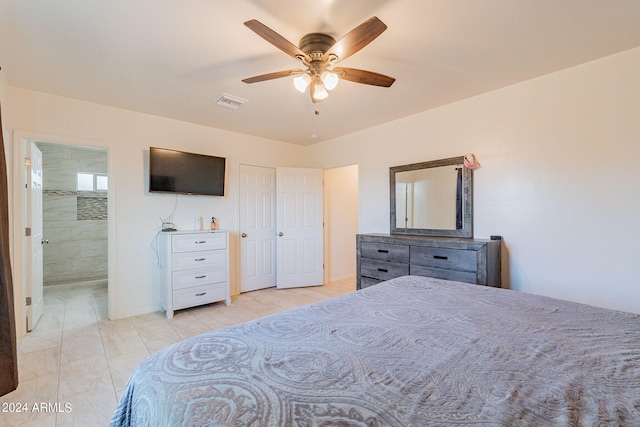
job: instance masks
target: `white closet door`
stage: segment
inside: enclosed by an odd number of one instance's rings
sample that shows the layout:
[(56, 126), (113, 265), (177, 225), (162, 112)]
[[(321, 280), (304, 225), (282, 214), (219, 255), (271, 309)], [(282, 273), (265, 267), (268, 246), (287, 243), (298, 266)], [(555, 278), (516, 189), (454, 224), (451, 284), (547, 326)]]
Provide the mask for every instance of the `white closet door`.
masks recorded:
[(244, 165), (240, 165), (240, 220), (240, 284), (240, 292), (246, 292), (276, 286), (276, 240), (275, 221), (276, 169), (270, 168)]
[(322, 170), (316, 169), (294, 168), (276, 168), (276, 222), (277, 284), (277, 288), (286, 288), (323, 285), (323, 210), (322, 205), (323, 195)]

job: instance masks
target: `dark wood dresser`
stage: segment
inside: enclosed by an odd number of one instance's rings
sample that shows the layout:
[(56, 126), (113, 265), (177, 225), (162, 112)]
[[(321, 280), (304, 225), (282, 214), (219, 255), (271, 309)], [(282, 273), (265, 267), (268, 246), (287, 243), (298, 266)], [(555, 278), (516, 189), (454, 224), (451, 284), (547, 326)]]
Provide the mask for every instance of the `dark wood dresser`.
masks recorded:
[(431, 237), (381, 234), (358, 234), (357, 239), (357, 289), (365, 288), (383, 281), (409, 274), (464, 282), (496, 287), (501, 287), (500, 270), (500, 257), (501, 239), (489, 240)]

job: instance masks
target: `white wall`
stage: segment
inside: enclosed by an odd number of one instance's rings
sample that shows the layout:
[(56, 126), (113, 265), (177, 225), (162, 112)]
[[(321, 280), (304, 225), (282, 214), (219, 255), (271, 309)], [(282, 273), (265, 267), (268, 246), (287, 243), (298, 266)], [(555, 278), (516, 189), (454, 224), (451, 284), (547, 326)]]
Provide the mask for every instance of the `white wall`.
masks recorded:
[[(5, 120), (7, 115), (5, 108), (4, 102), (6, 95), (10, 89), (5, 73), (0, 69), (0, 103), (2, 117), (2, 129), (0, 130), (3, 134), (5, 157), (9, 166), (12, 155), (11, 136), (11, 132)], [(9, 169), (7, 178), (10, 189), (11, 187), (12, 179), (10, 170)], [(11, 211), (12, 204), (10, 199), (9, 202), (9, 210)]]
[(638, 222), (640, 211), (640, 48), (592, 62), (310, 147), (307, 154), (317, 168), (334, 164), (342, 158), (359, 164), (361, 232), (389, 232), (388, 168), (397, 165), (475, 153), (482, 166), (474, 172), (474, 228), (477, 239), (496, 234), (503, 235), (503, 286), (522, 291), (640, 313), (640, 277), (636, 271), (640, 253)]
[(358, 165), (352, 165), (324, 170), (324, 192), (325, 228), (327, 232), (325, 236), (326, 259), (325, 264), (328, 268), (328, 281), (331, 282), (355, 277), (356, 271), (356, 248), (355, 241), (358, 230)]
[[(193, 229), (193, 216), (216, 216), (220, 221), (220, 228), (230, 230), (232, 284), (237, 285), (238, 252), (237, 237), (237, 207), (238, 165), (242, 163), (266, 166), (303, 166), (304, 151), (302, 147), (134, 112), (11, 87), (5, 88), (2, 100), (4, 128), (14, 130), (13, 146), (20, 151), (19, 139), (35, 137), (45, 141), (103, 147), (108, 149), (110, 189), (109, 235), (110, 317), (119, 318), (158, 310), (160, 294), (152, 282), (156, 261), (152, 246), (160, 225), (159, 217), (169, 216), (177, 204), (173, 221), (179, 229)], [(148, 148), (155, 146), (227, 157), (227, 196), (222, 198), (149, 194), (147, 190)], [(14, 230), (21, 229), (21, 209), (18, 203), (12, 223)], [(14, 265), (21, 265), (23, 256), (20, 247), (14, 255)], [(14, 278), (23, 279), (21, 272), (14, 269)], [(14, 189), (13, 199), (18, 200), (20, 191)]]

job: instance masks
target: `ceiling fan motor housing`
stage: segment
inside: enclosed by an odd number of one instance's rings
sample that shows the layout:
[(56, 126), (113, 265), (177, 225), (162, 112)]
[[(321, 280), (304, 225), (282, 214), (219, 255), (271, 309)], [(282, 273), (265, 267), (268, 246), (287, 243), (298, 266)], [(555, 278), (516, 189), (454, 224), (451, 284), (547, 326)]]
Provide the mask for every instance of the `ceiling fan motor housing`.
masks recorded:
[(318, 60), (322, 59), (322, 55), (330, 49), (337, 41), (332, 36), (322, 33), (311, 33), (301, 37), (299, 44), (299, 48), (314, 60)]

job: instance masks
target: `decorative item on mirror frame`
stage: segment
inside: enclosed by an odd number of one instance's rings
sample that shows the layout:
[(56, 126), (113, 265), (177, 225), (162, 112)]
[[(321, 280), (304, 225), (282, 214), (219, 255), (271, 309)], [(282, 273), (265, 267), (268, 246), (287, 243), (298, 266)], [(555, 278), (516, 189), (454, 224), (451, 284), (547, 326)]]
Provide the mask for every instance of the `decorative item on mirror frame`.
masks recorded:
[(464, 155), (464, 161), (463, 159), (464, 166), (471, 170), (473, 170), (479, 167), (480, 167), (480, 165), (475, 156), (473, 153), (468, 153)]

